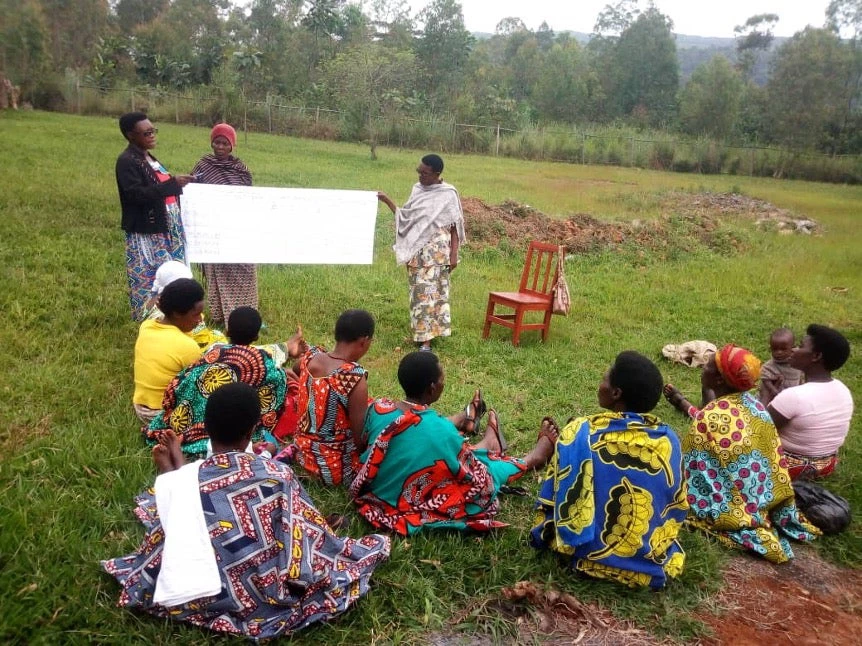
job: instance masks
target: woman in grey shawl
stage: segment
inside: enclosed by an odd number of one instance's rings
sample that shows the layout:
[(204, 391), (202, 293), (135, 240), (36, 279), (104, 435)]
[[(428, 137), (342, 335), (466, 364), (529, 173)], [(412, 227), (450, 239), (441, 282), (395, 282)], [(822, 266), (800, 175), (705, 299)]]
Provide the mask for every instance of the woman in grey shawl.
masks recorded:
[(457, 267), (459, 247), (465, 240), (463, 213), (457, 189), (442, 181), (443, 159), (435, 153), (422, 158), (417, 170), (419, 181), (414, 185), (408, 201), (399, 209), (385, 193), (378, 193), (378, 198), (395, 213), (396, 237), (394, 248), (397, 263), (407, 265), (410, 290), (410, 309), (413, 338), (421, 350), (430, 351), (432, 338), (451, 335), (451, 320), (449, 300), (449, 286), (450, 274)]

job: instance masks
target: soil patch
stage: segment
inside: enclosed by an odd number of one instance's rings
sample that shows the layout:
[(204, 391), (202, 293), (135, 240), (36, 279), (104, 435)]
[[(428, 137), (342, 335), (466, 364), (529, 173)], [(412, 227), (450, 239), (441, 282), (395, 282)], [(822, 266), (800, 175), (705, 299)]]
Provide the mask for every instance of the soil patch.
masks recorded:
[(575, 214), (564, 219), (551, 218), (531, 206), (510, 201), (494, 206), (472, 197), (462, 198), (468, 235), (472, 244), (482, 247), (496, 247), (504, 239), (515, 247), (522, 248), (531, 240), (554, 241), (565, 246), (567, 253), (583, 253), (631, 245), (638, 249), (656, 249), (683, 244), (690, 246), (694, 240), (709, 248), (738, 246), (738, 241), (717, 234), (721, 220), (740, 216), (753, 221), (758, 227), (785, 233), (811, 233), (817, 231), (817, 225), (809, 219), (799, 217), (766, 201), (735, 194), (689, 193), (671, 192), (661, 197), (661, 209), (666, 215), (654, 220), (625, 222), (600, 220), (588, 214)]
[(713, 629), (716, 637), (704, 640), (704, 644), (734, 644), (739, 645), (786, 644), (803, 645), (826, 644), (859, 644), (862, 637), (862, 571), (840, 568), (822, 560), (813, 549), (794, 546), (796, 558), (789, 563), (774, 565), (756, 558), (742, 555), (735, 557), (723, 574), (725, 584), (720, 594), (710, 599), (709, 605), (716, 610), (699, 612), (697, 617)]
[[(527, 581), (521, 581), (511, 587), (503, 588), (500, 598), (492, 598), (471, 605), (454, 618), (455, 625), (470, 617), (501, 617), (514, 624), (517, 634), (512, 636), (511, 643), (525, 644), (534, 643), (546, 645), (621, 646), (637, 645), (654, 646), (671, 643), (657, 638), (633, 623), (617, 618), (609, 611), (593, 603), (584, 603), (573, 595)], [(434, 646), (483, 646), (496, 642), (483, 635), (448, 635), (436, 634), (428, 641)]]

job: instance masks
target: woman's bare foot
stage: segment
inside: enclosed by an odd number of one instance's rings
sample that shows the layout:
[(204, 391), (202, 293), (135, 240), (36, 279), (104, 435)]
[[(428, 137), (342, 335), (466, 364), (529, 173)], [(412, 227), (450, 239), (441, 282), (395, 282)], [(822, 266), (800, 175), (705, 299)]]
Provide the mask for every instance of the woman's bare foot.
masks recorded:
[(501, 454), (505, 452), (507, 448), (506, 442), (499, 428), (499, 422), (497, 414), (495, 410), (491, 408), (488, 412), (487, 427), (483, 439), (474, 448), (487, 449), (489, 453), (497, 453)]
[(158, 474), (163, 474), (175, 470), (172, 458), (167, 447), (161, 444), (156, 444), (152, 449), (152, 457)]
[(663, 389), (663, 395), (669, 403), (677, 409), (683, 411), (682, 403), (685, 398), (683, 394), (674, 386), (668, 382)]
[(554, 419), (550, 417), (545, 417), (542, 421), (536, 444), (532, 451), (525, 456), (524, 460), (527, 465), (528, 469), (538, 469), (547, 465), (554, 453), (559, 435), (559, 429)]
[(164, 446), (167, 451), (174, 469), (178, 469), (186, 464), (185, 457), (182, 452), (181, 447), (181, 440), (172, 429), (168, 429), (159, 434), (159, 445)]

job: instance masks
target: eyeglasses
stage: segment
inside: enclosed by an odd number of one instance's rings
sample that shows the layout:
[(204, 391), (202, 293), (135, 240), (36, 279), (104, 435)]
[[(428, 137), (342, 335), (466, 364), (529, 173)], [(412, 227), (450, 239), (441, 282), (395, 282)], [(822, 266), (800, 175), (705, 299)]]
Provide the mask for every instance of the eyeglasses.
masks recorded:
[(153, 128), (143, 131), (136, 131), (136, 134), (138, 134), (145, 137), (150, 137), (158, 133), (159, 132), (158, 128)]

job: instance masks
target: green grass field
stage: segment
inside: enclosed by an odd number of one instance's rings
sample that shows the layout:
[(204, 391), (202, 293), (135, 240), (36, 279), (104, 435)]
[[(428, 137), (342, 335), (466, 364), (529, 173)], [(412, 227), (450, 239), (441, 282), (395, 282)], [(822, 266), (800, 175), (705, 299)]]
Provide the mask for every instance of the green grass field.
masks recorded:
[[(131, 408), (133, 347), (137, 327), (128, 319), (123, 244), (113, 167), (124, 142), (114, 120), (32, 112), (0, 113), (0, 302), (3, 324), (0, 330), (0, 640), (6, 643), (209, 643), (216, 636), (116, 608), (118, 585), (100, 570), (99, 560), (133, 551), (144, 532), (130, 512), (133, 495), (153, 481), (154, 471)], [(548, 344), (527, 333), (517, 350), (499, 327), (486, 342), (479, 338), (488, 290), (514, 288), (524, 258), (521, 249), (467, 247), (453, 281), (454, 335), (437, 346), (447, 372), (447, 388), (437, 408), (454, 413), (479, 385), (499, 412), (514, 452), (528, 450), (544, 414), (560, 419), (597, 410), (596, 386), (617, 352), (633, 348), (654, 358), (667, 378), (689, 393), (698, 393), (698, 372), (664, 362), (659, 351), (664, 344), (699, 338), (745, 345), (767, 359), (767, 336), (775, 326), (790, 325), (799, 335), (811, 321), (843, 329), (853, 345), (853, 357), (838, 374), (860, 401), (862, 391), (862, 187), (541, 163), (447, 154), (445, 178), (464, 194), (495, 203), (511, 198), (552, 214), (588, 213), (602, 219), (660, 218), (659, 197), (665, 191), (738, 191), (816, 219), (825, 229), (822, 236), (783, 236), (755, 230), (751, 221), (728, 221), (743, 249), (711, 250), (685, 237), (674, 241), (669, 252), (645, 257), (634, 249), (574, 256), (566, 263), (574, 309), (568, 318), (555, 317)], [(684, 576), (662, 593), (637, 592), (573, 577), (552, 558), (535, 553), (527, 544), (532, 499), (505, 498), (501, 518), (513, 526), (487, 538), (431, 533), (393, 542), (392, 559), (376, 571), (371, 594), (340, 619), (297, 635), (298, 643), (413, 642), (431, 631), (477, 633), (502, 641), (515, 627), (483, 602), (522, 579), (554, 585), (672, 639), (688, 639), (706, 630), (691, 612), (718, 588), (726, 550), (696, 533), (682, 533), (688, 560)], [(399, 395), (395, 374), (401, 348), (409, 347), (405, 275), (392, 256), (392, 215), (381, 207), (377, 228), (375, 263), (370, 266), (262, 266), (261, 311), (269, 326), (267, 341), (283, 337), (301, 322), (310, 341), (331, 344), (334, 319), (346, 307), (368, 308), (377, 318), (377, 337), (365, 360), (372, 396)], [(362, 146), (250, 134), (239, 138), (238, 154), (254, 172), (256, 185), (384, 190), (398, 203), (407, 198), (420, 151), (381, 150), (375, 163)], [(172, 172), (186, 172), (209, 149), (206, 129), (160, 124), (158, 156)], [(830, 488), (862, 507), (862, 419), (857, 413)], [(844, 535), (819, 541), (815, 548), (826, 558), (853, 567), (862, 566), (862, 524), (857, 520)], [(307, 488), (324, 513), (352, 513), (346, 494), (311, 483)], [(663, 401), (656, 412), (682, 433), (686, 421)], [(368, 533), (368, 526), (352, 514), (350, 534)]]

